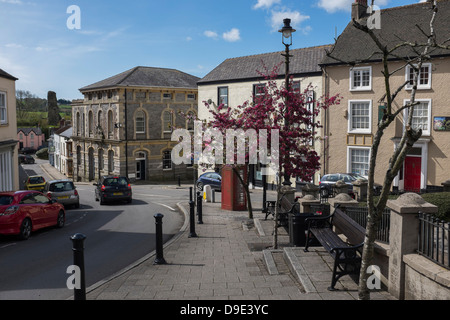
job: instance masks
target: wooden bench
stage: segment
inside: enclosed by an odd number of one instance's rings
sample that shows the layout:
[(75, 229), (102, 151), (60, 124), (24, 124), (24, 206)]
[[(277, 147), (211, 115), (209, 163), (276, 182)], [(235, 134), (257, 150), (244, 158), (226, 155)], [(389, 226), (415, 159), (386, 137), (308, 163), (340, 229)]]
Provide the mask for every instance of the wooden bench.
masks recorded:
[[(279, 222), (278, 226), (287, 226), (288, 219), (289, 217), (289, 213), (295, 214), (296, 213), (300, 212), (300, 204), (297, 202), (291, 203), (284, 194), (280, 199), (278, 215), (279, 214), (278, 218)], [(265, 220), (267, 220), (268, 216), (271, 215), (275, 218), (276, 201), (266, 201), (266, 205), (267, 211), (266, 210)]]
[[(327, 250), (334, 259), (334, 264), (331, 285), (327, 290), (334, 291), (338, 279), (345, 275), (359, 275), (361, 264), (362, 248), (364, 243), (365, 233), (365, 229), (345, 214), (338, 206), (331, 215), (320, 217), (312, 217), (306, 219), (307, 229), (307, 239), (304, 251), (308, 251), (309, 244), (315, 239)], [(333, 230), (334, 227), (344, 234), (347, 238), (348, 243), (343, 241)]]

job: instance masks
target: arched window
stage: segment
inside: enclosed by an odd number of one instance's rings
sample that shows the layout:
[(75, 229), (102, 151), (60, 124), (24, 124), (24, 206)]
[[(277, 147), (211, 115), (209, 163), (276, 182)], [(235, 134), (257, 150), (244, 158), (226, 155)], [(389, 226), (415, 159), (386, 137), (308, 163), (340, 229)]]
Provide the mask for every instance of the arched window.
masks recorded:
[(98, 116), (97, 123), (98, 127), (101, 127), (102, 117), (102, 110), (99, 110), (98, 112)]
[(99, 149), (98, 152), (98, 167), (99, 171), (104, 169), (104, 153), (103, 149)]
[(172, 132), (173, 126), (173, 115), (171, 111), (167, 110), (163, 112), (163, 118), (162, 116), (163, 124), (162, 122), (163, 132)]
[(76, 135), (78, 136), (81, 132), (81, 123), (80, 114), (81, 113), (77, 112), (76, 117)]
[(194, 122), (196, 119), (196, 113), (194, 111), (190, 111), (187, 113), (186, 126), (187, 130), (192, 131), (194, 131)]
[(108, 153), (108, 173), (113, 173), (114, 169), (114, 152), (113, 150), (109, 150)]
[(113, 134), (114, 125), (113, 118), (113, 114), (112, 110), (109, 110), (108, 113), (108, 135), (111, 137)]
[(145, 115), (143, 111), (138, 111), (136, 114), (135, 119), (136, 133), (145, 133)]
[(91, 111), (89, 111), (88, 118), (88, 131), (90, 135), (93, 134), (94, 126), (93, 112)]

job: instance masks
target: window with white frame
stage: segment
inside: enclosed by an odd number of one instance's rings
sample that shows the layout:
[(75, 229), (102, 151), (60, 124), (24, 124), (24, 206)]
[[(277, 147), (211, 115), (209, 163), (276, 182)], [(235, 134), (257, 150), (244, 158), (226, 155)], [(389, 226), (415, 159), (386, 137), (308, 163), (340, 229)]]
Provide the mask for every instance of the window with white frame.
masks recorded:
[(218, 105), (224, 104), (224, 107), (228, 107), (228, 87), (218, 87)]
[(348, 124), (348, 133), (371, 133), (372, 111), (372, 102), (369, 100), (363, 100), (361, 101), (349, 101)]
[(362, 90), (371, 90), (372, 86), (372, 68), (370, 67), (356, 67), (350, 69), (350, 90), (355, 90), (353, 91)]
[(145, 115), (143, 111), (138, 111), (136, 114), (135, 120), (136, 126), (136, 133), (145, 133)]
[[(432, 67), (431, 63), (424, 63), (426, 64), (422, 64), (422, 66), (419, 72), (418, 79), (417, 89), (431, 89), (431, 75)], [(406, 89), (412, 89), (414, 82), (414, 75), (415, 71), (413, 67), (408, 65), (406, 68), (406, 73), (405, 77), (407, 82)]]
[(0, 124), (6, 124), (7, 122), (7, 102), (6, 93), (4, 92), (0, 92)]
[(169, 150), (167, 150), (163, 152), (163, 170), (173, 169), (172, 168), (171, 151)]
[(362, 147), (348, 147), (347, 162), (347, 167), (348, 165), (347, 172), (358, 174), (364, 176), (368, 176), (369, 170), (370, 148)]
[[(431, 100), (419, 100), (419, 99), (415, 101), (420, 103), (413, 106), (412, 122), (412, 127), (415, 129), (422, 129), (422, 136), (429, 136), (431, 131), (430, 126), (431, 128)], [(409, 112), (410, 108), (406, 108), (404, 115), (404, 124), (405, 126), (408, 120)], [(405, 104), (409, 103), (409, 100), (405, 100)]]

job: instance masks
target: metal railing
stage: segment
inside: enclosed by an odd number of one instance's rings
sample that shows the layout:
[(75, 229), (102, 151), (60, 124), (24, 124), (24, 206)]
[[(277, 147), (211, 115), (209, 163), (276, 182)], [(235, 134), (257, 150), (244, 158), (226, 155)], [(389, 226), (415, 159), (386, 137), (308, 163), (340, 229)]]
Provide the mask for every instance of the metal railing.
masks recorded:
[(418, 248), (417, 252), (443, 267), (450, 269), (450, 250), (449, 237), (450, 223), (441, 220), (433, 216), (434, 215), (419, 212), (419, 225)]
[[(376, 240), (386, 243), (389, 243), (390, 217), (390, 208), (385, 208), (376, 229)], [(365, 229), (367, 224), (368, 208), (366, 207), (346, 207), (345, 209), (345, 213)]]

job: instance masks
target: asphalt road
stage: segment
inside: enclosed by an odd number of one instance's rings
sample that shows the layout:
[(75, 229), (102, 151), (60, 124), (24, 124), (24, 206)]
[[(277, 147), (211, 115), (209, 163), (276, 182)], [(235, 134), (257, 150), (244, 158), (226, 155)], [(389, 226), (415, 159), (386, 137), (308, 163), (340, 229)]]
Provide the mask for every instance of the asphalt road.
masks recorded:
[[(185, 217), (178, 211), (177, 203), (189, 201), (189, 188), (179, 189), (173, 187), (140, 185), (133, 186), (133, 204), (118, 203), (100, 206), (94, 199), (94, 187), (90, 184), (77, 184), (82, 206), (78, 209), (67, 208), (66, 213), (66, 225), (63, 229), (49, 228), (33, 233), (27, 241), (20, 241), (13, 237), (0, 236), (0, 300), (18, 299), (33, 300), (42, 299), (53, 300), (70, 299), (74, 291), (68, 289), (66, 283), (71, 274), (67, 273), (67, 267), (73, 264), (72, 242), (69, 238), (78, 232), (86, 235), (84, 256), (86, 273), (86, 287), (90, 286), (109, 277), (155, 250), (155, 223), (154, 214), (160, 213), (164, 214), (163, 223), (164, 243), (179, 232)], [(24, 165), (28, 174), (43, 174), (38, 163), (34, 165)]]

